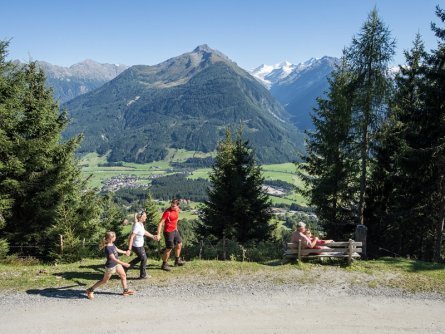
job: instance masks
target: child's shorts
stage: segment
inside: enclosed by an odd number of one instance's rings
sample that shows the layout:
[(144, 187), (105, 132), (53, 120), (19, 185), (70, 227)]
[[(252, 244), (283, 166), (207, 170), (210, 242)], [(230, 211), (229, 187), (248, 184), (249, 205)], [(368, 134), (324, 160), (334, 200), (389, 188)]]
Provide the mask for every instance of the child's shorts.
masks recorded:
[(105, 268), (106, 272), (107, 273), (112, 274), (116, 274), (117, 270), (118, 267), (122, 267), (121, 264), (117, 264), (116, 266), (109, 268)]

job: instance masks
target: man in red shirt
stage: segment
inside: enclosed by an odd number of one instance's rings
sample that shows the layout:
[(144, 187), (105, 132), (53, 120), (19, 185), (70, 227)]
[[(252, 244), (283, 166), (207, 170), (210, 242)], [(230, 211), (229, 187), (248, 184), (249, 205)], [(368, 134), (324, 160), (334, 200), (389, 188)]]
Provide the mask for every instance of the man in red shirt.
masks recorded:
[(168, 260), (170, 256), (171, 252), (174, 247), (175, 251), (175, 266), (181, 266), (186, 263), (180, 259), (180, 255), (182, 246), (182, 239), (177, 228), (177, 220), (178, 222), (180, 208), (179, 207), (179, 200), (175, 199), (171, 201), (171, 206), (164, 212), (160, 221), (158, 225), (157, 234), (157, 239), (160, 240), (160, 233), (163, 228), (164, 239), (165, 237), (166, 248), (162, 258), (163, 262), (161, 268), (166, 271), (170, 271), (171, 270), (168, 264)]

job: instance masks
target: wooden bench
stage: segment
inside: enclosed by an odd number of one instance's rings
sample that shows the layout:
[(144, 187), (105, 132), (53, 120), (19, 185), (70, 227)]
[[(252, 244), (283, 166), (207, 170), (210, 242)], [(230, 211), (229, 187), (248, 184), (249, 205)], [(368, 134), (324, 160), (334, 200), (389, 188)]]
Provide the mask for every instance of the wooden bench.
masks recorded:
[(308, 258), (344, 258), (348, 260), (348, 265), (350, 265), (354, 259), (360, 258), (360, 253), (362, 253), (362, 242), (357, 242), (351, 239), (349, 241), (343, 242), (334, 242), (323, 245), (328, 248), (324, 249), (306, 248), (302, 247), (301, 240), (297, 243), (288, 243), (288, 248), (284, 254), (284, 259), (298, 259), (298, 261)]

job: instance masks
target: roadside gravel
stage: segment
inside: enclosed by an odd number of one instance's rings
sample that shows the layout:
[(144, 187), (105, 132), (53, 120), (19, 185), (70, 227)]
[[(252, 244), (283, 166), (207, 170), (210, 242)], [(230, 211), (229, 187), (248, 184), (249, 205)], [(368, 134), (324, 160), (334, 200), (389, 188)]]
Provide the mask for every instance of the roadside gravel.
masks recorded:
[(325, 331), (332, 333), (445, 333), (445, 320), (442, 313), (445, 308), (445, 295), (433, 293), (407, 293), (399, 289), (369, 286), (369, 275), (332, 270), (322, 278), (316, 270), (309, 273), (299, 270), (283, 280), (277, 281), (279, 277), (255, 275), (226, 278), (182, 277), (171, 276), (167, 281), (155, 284), (149, 280), (142, 281), (130, 280), (130, 285), (138, 291), (136, 295), (129, 297), (121, 297), (118, 282), (114, 282), (97, 291), (95, 301), (87, 300), (84, 293), (85, 286), (72, 286), (3, 293), (0, 299), (0, 333), (117, 333), (128, 331), (146, 333), (292, 333), (308, 330)]

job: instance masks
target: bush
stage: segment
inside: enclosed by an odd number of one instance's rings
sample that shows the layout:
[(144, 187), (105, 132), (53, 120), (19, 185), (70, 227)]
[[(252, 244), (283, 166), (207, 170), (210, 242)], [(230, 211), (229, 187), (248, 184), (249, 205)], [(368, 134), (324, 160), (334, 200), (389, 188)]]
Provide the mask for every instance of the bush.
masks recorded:
[(0, 239), (0, 259), (5, 259), (9, 251), (9, 244), (6, 239)]
[(268, 242), (261, 242), (257, 244), (250, 247), (246, 248), (246, 257), (248, 261), (259, 262), (263, 262), (282, 258), (284, 250), (281, 242), (277, 241), (270, 241)]
[[(226, 240), (225, 251), (225, 260), (241, 261), (264, 262), (271, 260), (281, 259), (284, 251), (282, 241), (274, 241), (260, 242), (256, 244), (251, 244), (244, 246), (233, 240)], [(224, 248), (223, 241), (221, 240), (214, 244), (208, 241), (204, 241), (202, 243), (196, 243), (184, 248), (183, 255), (188, 259), (199, 258), (209, 260), (217, 259), (222, 260), (224, 259)]]
[(3, 264), (18, 266), (24, 266), (37, 265), (41, 263), (38, 258), (32, 257), (20, 257), (16, 254), (12, 254), (1, 260), (0, 261)]
[(58, 245), (51, 254), (51, 258), (56, 262), (66, 263), (70, 263), (82, 260), (84, 258), (99, 255), (98, 245), (89, 246), (85, 246), (81, 240), (77, 237), (72, 234), (67, 232), (64, 236), (63, 243), (64, 243), (63, 252), (62, 254)]

